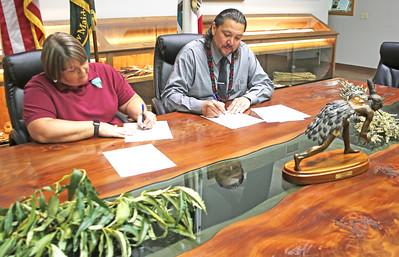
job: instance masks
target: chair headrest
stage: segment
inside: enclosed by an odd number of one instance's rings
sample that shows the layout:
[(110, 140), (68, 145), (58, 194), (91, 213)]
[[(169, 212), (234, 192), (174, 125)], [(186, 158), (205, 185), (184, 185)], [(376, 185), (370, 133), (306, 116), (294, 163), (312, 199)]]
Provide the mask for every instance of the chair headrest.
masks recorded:
[(399, 42), (383, 42), (380, 48), (380, 62), (387, 66), (391, 68), (398, 69), (399, 69)]
[(189, 42), (196, 39), (203, 37), (203, 35), (199, 34), (181, 33), (183, 34), (176, 34), (162, 35), (157, 38), (156, 46), (155, 47), (158, 52), (161, 56), (162, 60), (172, 65), (174, 64), (175, 59), (181, 48)]
[(14, 54), (15, 55), (5, 56), (3, 59), (4, 76), (5, 84), (11, 84), (15, 87), (23, 89), (28, 81), (35, 75), (43, 71), (43, 67), (41, 61), (41, 50), (36, 50), (38, 51), (25, 52)]

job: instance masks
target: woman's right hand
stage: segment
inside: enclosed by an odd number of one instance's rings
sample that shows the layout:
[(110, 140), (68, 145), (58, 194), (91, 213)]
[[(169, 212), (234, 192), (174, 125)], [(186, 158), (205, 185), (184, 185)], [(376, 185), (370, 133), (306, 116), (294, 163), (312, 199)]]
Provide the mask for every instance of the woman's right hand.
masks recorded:
[(102, 122), (101, 121), (99, 128), (99, 136), (104, 137), (113, 137), (124, 138), (126, 135), (126, 129), (123, 127), (119, 127), (116, 125), (112, 125), (108, 123)]

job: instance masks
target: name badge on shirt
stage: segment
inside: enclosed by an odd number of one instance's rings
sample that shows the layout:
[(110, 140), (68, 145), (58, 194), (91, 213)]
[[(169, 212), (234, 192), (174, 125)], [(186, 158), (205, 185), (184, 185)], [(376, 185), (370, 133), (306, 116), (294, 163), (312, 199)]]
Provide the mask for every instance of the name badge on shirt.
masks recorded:
[(100, 78), (98, 77), (97, 77), (93, 79), (92, 78), (91, 82), (94, 86), (98, 88), (102, 88), (102, 82)]

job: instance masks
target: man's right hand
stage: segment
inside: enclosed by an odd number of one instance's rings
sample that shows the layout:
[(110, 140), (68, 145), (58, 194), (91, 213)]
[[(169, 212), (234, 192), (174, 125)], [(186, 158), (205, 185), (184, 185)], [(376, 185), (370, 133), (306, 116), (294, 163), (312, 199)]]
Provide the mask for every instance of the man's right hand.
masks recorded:
[(214, 100), (207, 100), (203, 102), (202, 109), (202, 114), (206, 117), (216, 117), (226, 112), (225, 105), (223, 102), (221, 102)]

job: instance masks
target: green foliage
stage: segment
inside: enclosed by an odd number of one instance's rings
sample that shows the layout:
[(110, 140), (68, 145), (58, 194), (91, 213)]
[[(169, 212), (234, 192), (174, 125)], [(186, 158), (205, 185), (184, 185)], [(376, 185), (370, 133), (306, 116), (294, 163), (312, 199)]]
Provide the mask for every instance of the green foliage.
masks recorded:
[[(206, 211), (204, 203), (198, 194), (190, 188), (176, 186), (154, 191), (144, 191), (137, 198), (124, 194), (111, 201), (99, 199), (97, 193), (88, 179), (84, 170), (75, 169), (71, 174), (66, 176), (52, 186), (48, 186), (38, 190), (28, 198), (14, 203), (8, 209), (0, 208), (0, 256), (55, 256), (59, 257), (70, 256), (112, 256), (119, 255), (123, 257), (131, 256), (131, 249), (149, 239), (154, 240), (165, 237), (169, 231), (194, 239), (191, 214), (195, 207)], [(60, 197), (65, 190), (68, 197), (67, 201), (61, 202)]]
[[(374, 114), (373, 120), (371, 121), (368, 132), (368, 136), (370, 139), (370, 147), (380, 146), (395, 140), (399, 140), (399, 123), (397, 119), (395, 114), (391, 114), (382, 110), (377, 110)], [(366, 101), (368, 98), (368, 89), (355, 85), (354, 84), (344, 80), (340, 80), (340, 97), (345, 100), (349, 100), (352, 96), (358, 96), (362, 98)], [(357, 133), (360, 133), (365, 119), (364, 117), (358, 117), (354, 124), (354, 129), (355, 127)]]
[[(380, 110), (375, 112), (374, 116), (369, 128), (368, 135), (370, 139), (370, 143), (374, 146), (379, 146), (390, 142), (391, 141), (399, 140), (399, 125), (398, 121), (395, 117), (397, 116), (384, 111)], [(365, 119), (364, 117), (360, 117), (360, 121), (354, 124), (356, 131), (360, 133), (362, 127), (362, 123), (363, 123)]]

